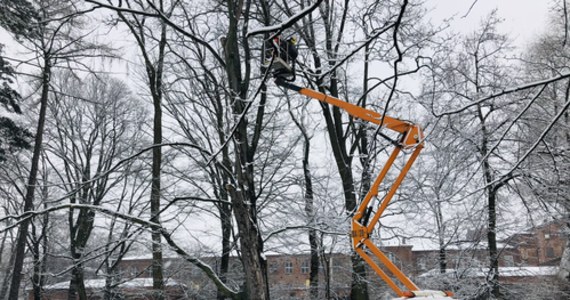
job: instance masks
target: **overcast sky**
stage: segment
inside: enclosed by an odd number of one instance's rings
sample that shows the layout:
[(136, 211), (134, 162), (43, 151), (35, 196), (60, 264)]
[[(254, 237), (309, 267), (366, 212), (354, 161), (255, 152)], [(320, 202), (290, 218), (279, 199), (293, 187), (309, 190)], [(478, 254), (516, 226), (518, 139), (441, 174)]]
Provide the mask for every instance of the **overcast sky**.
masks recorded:
[(477, 28), (482, 18), (490, 13), (493, 9), (497, 9), (500, 17), (504, 19), (504, 23), (499, 29), (505, 33), (510, 34), (516, 46), (523, 46), (532, 40), (533, 37), (546, 30), (548, 10), (552, 5), (553, 0), (426, 0), (426, 6), (433, 8), (432, 15), (433, 21), (438, 22), (445, 18), (455, 17), (451, 27), (455, 30), (463, 32), (469, 32)]
[[(500, 29), (505, 33), (510, 34), (516, 46), (523, 46), (532, 40), (534, 36), (546, 30), (548, 11), (554, 0), (426, 0), (426, 7), (432, 11), (430, 15), (434, 23), (438, 23), (445, 19), (453, 17), (452, 29), (461, 32), (469, 32), (475, 29), (479, 25), (482, 18), (487, 15), (494, 9), (498, 9), (499, 16), (504, 18), (504, 23)], [(7, 44), (7, 53), (14, 54), (13, 44), (9, 42), (9, 37), (4, 30), (0, 30), (0, 42)]]

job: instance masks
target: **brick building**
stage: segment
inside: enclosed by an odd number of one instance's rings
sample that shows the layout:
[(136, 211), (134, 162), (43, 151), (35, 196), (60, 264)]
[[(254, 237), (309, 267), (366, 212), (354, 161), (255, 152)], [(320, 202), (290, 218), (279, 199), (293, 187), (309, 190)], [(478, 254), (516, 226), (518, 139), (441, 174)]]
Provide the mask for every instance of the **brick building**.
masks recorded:
[(566, 244), (566, 237), (564, 231), (566, 225), (562, 222), (550, 222), (518, 234), (513, 235), (507, 242), (518, 250), (518, 260), (523, 264), (534, 266), (558, 266)]
[[(499, 245), (500, 254), (499, 261), (502, 282), (506, 284), (521, 282), (543, 281), (544, 277), (553, 276), (565, 246), (564, 223), (548, 223), (514, 235), (503, 241)], [(272, 299), (308, 299), (310, 263), (310, 257), (305, 254), (290, 255), (275, 254), (267, 256), (269, 282)], [(164, 259), (165, 277), (179, 283), (178, 294), (174, 294), (168, 299), (178, 299), (182, 288), (184, 299), (212, 299), (216, 297), (216, 288), (200, 269), (178, 257)], [(484, 281), (488, 271), (488, 251), (485, 244), (464, 243), (446, 247), (446, 276), (459, 276), (468, 277), (475, 281)], [(431, 277), (442, 276), (438, 260), (440, 254), (439, 250), (414, 250), (412, 245), (381, 246), (380, 248), (395, 264), (416, 281), (421, 282)], [(343, 299), (349, 296), (352, 279), (350, 254), (335, 253), (324, 256), (319, 272), (319, 292), (322, 297), (327, 295), (335, 299)], [(150, 278), (151, 257), (132, 257), (123, 259), (119, 265), (119, 277), (128, 280), (141, 280)], [(230, 259), (230, 271), (227, 284), (238, 291), (243, 284), (243, 273), (241, 263), (235, 256)], [(381, 295), (387, 292), (388, 288), (370, 269), (368, 275), (370, 282), (369, 288), (372, 295)], [(215, 270), (219, 270), (220, 261), (219, 257), (204, 257), (200, 259)]]
[[(121, 299), (136, 300), (145, 300), (152, 299), (152, 290), (153, 284), (151, 278), (135, 278), (113, 283), (116, 292), (122, 295)], [(69, 281), (49, 285), (44, 287), (44, 291), (42, 295), (42, 299), (49, 300), (68, 300)], [(106, 284), (105, 279), (86, 279), (84, 282), (88, 299), (95, 300), (101, 300), (105, 299), (105, 288)], [(185, 292), (185, 286), (172, 279), (165, 281), (165, 292), (168, 299), (177, 300), (186, 299)], [(33, 293), (28, 292), (28, 300), (34, 300)]]

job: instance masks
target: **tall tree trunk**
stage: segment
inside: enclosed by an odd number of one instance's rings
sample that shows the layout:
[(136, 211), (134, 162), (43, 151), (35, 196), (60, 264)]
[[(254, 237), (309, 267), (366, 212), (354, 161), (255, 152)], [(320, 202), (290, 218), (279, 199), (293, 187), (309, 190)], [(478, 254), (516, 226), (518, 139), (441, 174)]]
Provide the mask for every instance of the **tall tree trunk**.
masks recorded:
[[(218, 205), (221, 221), (222, 245), (221, 262), (220, 260), (219, 276), (222, 282), (226, 283), (229, 270), (230, 255), (232, 250), (231, 237), (233, 227), (232, 216), (232, 206), (228, 204), (229, 198), (228, 192), (226, 188), (230, 181), (229, 175), (224, 171), (217, 171), (218, 177), (214, 174), (212, 176), (216, 176), (212, 181), (217, 183), (216, 191), (219, 197), (223, 202)], [(224, 120), (223, 105), (219, 96), (217, 95), (214, 99), (218, 102), (213, 106), (217, 108), (216, 113), (219, 142), (223, 143), (226, 141), (227, 137), (223, 129), (224, 127)], [(222, 164), (226, 170), (232, 170), (231, 161), (228, 148), (222, 149)], [(221, 300), (226, 298), (223, 291), (218, 290), (217, 298)], [(212, 173), (217, 173), (213, 169)]]
[(32, 243), (33, 271), (32, 280), (33, 292), (34, 300), (41, 300), (41, 286), (42, 270), (41, 266), (42, 264), (40, 250), (41, 237), (38, 236), (33, 222), (32, 225), (32, 237), (33, 241)]
[(496, 235), (496, 191), (493, 187), (492, 191), (491, 188), (488, 195), (488, 227), (487, 236), (489, 248), (490, 269), (492, 273), (489, 280), (491, 287), (491, 292), (496, 299), (501, 297), (499, 281), (499, 276), (498, 253)]
[[(70, 281), (70, 286), (68, 294), (68, 300), (75, 300), (78, 296), (80, 300), (87, 300), (87, 293), (84, 282), (84, 272), (83, 257), (87, 243), (91, 234), (93, 228), (95, 216), (95, 212), (89, 209), (81, 208), (76, 220), (76, 225), (72, 227), (72, 233), (70, 239), (70, 246), (73, 262), (72, 277)], [(89, 189), (88, 187), (82, 197), (88, 198)], [(82, 203), (88, 203), (88, 199), (83, 199)], [(72, 217), (73, 213), (71, 210), (70, 214), (70, 218)]]
[(445, 230), (443, 220), (443, 215), (441, 209), (441, 204), (438, 199), (435, 204), (436, 221), (438, 230), (438, 237), (439, 249), (438, 262), (441, 275), (446, 273), (447, 265), (446, 249), (445, 240)]
[(303, 167), (304, 182), (305, 186), (304, 191), (305, 207), (305, 211), (309, 226), (308, 233), (310, 249), (310, 272), (309, 276), (310, 288), (309, 292), (311, 299), (317, 299), (319, 291), (318, 289), (319, 285), (319, 241), (317, 231), (314, 226), (315, 215), (314, 202), (314, 197), (311, 172), (310, 171), (310, 138), (304, 126), (300, 121), (296, 119), (291, 110), (288, 110), (294, 122), (301, 132), (303, 137), (304, 144), (302, 161)]
[[(33, 210), (33, 203), (37, 180), (43, 137), (49, 92), (49, 85), (51, 74), (51, 63), (48, 58), (44, 58), (44, 66), (42, 70), (42, 89), (40, 101), (40, 109), (34, 144), (34, 147), (24, 201), (24, 213)], [(18, 299), (24, 259), (26, 252), (26, 241), (31, 220), (30, 218), (24, 218), (21, 222), (18, 228), (17, 240), (14, 249), (16, 253), (12, 270), (12, 278), (8, 295), (8, 299)]]
[[(157, 225), (151, 226), (152, 248), (152, 253), (153, 261), (152, 266), (153, 288), (155, 295), (155, 299), (160, 300), (164, 299), (163, 253), (162, 253), (160, 208), (161, 188), (162, 147), (154, 147), (152, 154), (152, 177), (150, 201), (151, 215), (150, 221)], [(162, 142), (162, 92), (163, 71), (165, 55), (166, 39), (166, 24), (161, 20), (161, 34), (158, 46), (158, 60), (155, 65), (149, 61), (145, 61), (152, 96), (154, 113), (153, 128), (153, 145), (160, 145)], [(159, 9), (163, 9), (161, 0)]]
[[(229, 271), (229, 265), (231, 250), (232, 250), (231, 245), (232, 218), (232, 213), (231, 206), (225, 203), (220, 205), (220, 212), (222, 231), (222, 252), (221, 259), (220, 263), (219, 276), (222, 282), (227, 283), (227, 275)], [(217, 298), (221, 300), (226, 298), (222, 291), (218, 291)], [(225, 196), (222, 200), (227, 201), (229, 197)]]
[[(153, 261), (152, 265), (153, 289), (156, 293), (155, 297), (159, 300), (164, 298), (163, 292), (164, 288), (163, 275), (163, 260), (161, 240), (161, 225), (154, 225), (151, 227), (152, 245), (152, 253)], [(162, 152), (160, 147), (154, 147), (152, 154), (152, 177), (150, 203), (151, 209), (151, 216), (150, 221), (155, 224), (161, 224), (160, 215), (161, 173)], [(162, 143), (162, 114), (160, 88), (159, 86), (153, 94), (154, 119), (153, 124), (153, 144), (158, 145)], [(157, 81), (150, 83), (159, 85)], [(162, 79), (156, 78), (155, 80), (159, 81)]]
[[(245, 275), (246, 298), (251, 299), (270, 299), (267, 276), (267, 263), (263, 255), (263, 242), (257, 221), (257, 211), (254, 178), (254, 166), (253, 162), (255, 147), (249, 145), (247, 132), (248, 122), (244, 117), (238, 124), (234, 135), (235, 145), (235, 170), (238, 187), (228, 185), (227, 188), (232, 200), (234, 214), (239, 232), (240, 247)], [(226, 73), (228, 78), (230, 103), (232, 103), (232, 110), (235, 116), (241, 116), (244, 112), (246, 107), (245, 103), (247, 92), (247, 82), (242, 79), (240, 54), (238, 44), (238, 16), (242, 11), (242, 1), (227, 1), (229, 21), (228, 33), (224, 42), (224, 52)], [(244, 43), (245, 52), (247, 55), (247, 39)], [(245, 11), (244, 18), (250, 12)], [(260, 123), (255, 126), (260, 127)]]
[[(222, 241), (222, 251), (219, 272), (219, 276), (222, 282), (227, 283), (227, 275), (229, 271), (229, 267), (230, 255), (232, 250), (231, 241), (231, 235), (233, 226), (232, 217), (232, 207), (227, 202), (229, 199), (228, 193), (225, 188), (229, 183), (228, 175), (222, 172), (221, 174), (222, 180), (222, 184), (217, 187), (220, 195), (220, 199), (225, 202), (218, 205), (221, 221)], [(222, 163), (227, 170), (231, 170), (231, 165), (227, 149), (223, 149), (222, 153), (223, 157)], [(226, 298), (222, 291), (218, 290), (217, 299), (222, 300)], [(217, 128), (223, 128), (221, 125)], [(225, 139), (221, 139), (222, 143)], [(224, 138), (225, 135), (221, 134)]]
[(309, 221), (309, 228), (308, 233), (310, 249), (310, 274), (309, 278), (310, 282), (310, 295), (311, 299), (318, 299), (319, 276), (319, 243), (316, 229), (313, 227), (315, 216), (314, 203), (314, 199), (312, 181), (309, 163), (310, 147), (310, 142), (307, 136), (305, 135), (303, 166), (305, 185), (305, 212)]
[[(154, 56), (149, 54), (147, 48), (147, 34), (146, 30), (153, 30), (146, 27), (144, 20), (129, 20), (122, 12), (117, 11), (120, 18), (128, 27), (135, 38), (143, 56), (146, 74), (148, 79), (153, 105), (153, 143), (154, 147), (152, 153), (150, 208), (150, 220), (153, 224), (151, 227), (152, 253), (153, 262), (151, 267), (153, 284), (154, 299), (160, 300), (164, 298), (163, 260), (161, 231), (162, 229), (160, 215), (161, 181), (162, 151), (161, 147), (159, 146), (162, 142), (162, 95), (163, 73), (165, 54), (165, 49), (167, 42), (166, 30), (167, 26), (163, 19), (159, 20), (160, 24), (160, 34), (157, 47), (156, 60), (152, 60)], [(164, 11), (164, 5), (163, 1), (159, 1), (158, 9), (168, 16), (169, 14)], [(152, 49), (156, 48), (151, 45)]]
[[(488, 225), (487, 232), (487, 239), (489, 250), (490, 273), (489, 281), (491, 293), (495, 298), (500, 298), (499, 274), (498, 261), (498, 253), (496, 235), (496, 205), (498, 188), (498, 184), (493, 184), (494, 178), (492, 169), (488, 159), (488, 142), (489, 133), (485, 121), (485, 117), (480, 106), (479, 106), (477, 111), (479, 120), (481, 125), (481, 133), (480, 154), (483, 160), (482, 163), (482, 169), (486, 186), (487, 198)], [(479, 91), (478, 82), (476, 79), (477, 90)]]

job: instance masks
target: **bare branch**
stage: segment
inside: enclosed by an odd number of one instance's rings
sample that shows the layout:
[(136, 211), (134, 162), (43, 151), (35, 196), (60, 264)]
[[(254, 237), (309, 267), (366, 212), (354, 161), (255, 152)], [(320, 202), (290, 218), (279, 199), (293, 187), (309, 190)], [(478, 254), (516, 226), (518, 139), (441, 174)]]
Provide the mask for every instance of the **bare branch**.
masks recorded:
[(471, 107), (478, 105), (492, 99), (520, 91), (540, 86), (545, 85), (565, 79), (570, 77), (570, 73), (566, 73), (561, 75), (543, 80), (541, 81), (537, 81), (523, 85), (520, 85), (512, 88), (508, 88), (498, 93), (489, 95), (482, 98), (478, 99), (471, 103), (457, 109), (453, 110), (446, 111), (441, 113), (432, 112), (434, 116), (438, 117), (442, 117), (448, 115), (456, 114), (464, 111)]
[(324, 0), (317, 0), (314, 4), (306, 8), (300, 12), (292, 16), (287, 20), (283, 22), (278, 25), (264, 27), (250, 31), (245, 36), (248, 37), (259, 34), (268, 33), (273, 33), (270, 39), (274, 37), (279, 35), (283, 30), (290, 27), (299, 20), (305, 16), (313, 12)]

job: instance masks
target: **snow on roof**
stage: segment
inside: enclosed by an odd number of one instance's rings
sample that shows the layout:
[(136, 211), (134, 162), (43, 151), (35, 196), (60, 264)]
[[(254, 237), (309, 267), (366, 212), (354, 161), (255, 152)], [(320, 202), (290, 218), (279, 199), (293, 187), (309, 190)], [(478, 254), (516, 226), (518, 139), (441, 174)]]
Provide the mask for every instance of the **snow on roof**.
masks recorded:
[[(133, 288), (152, 287), (153, 283), (152, 278), (136, 278), (123, 282), (118, 285), (119, 288)], [(88, 279), (84, 281), (86, 288), (91, 289), (103, 289), (105, 286), (105, 279)], [(44, 287), (44, 289), (49, 290), (64, 290), (69, 288), (69, 281), (63, 281), (65, 282), (60, 282), (50, 285)], [(172, 279), (165, 280), (165, 286), (179, 286), (183, 285)]]
[[(554, 266), (549, 266), (545, 267), (499, 267), (499, 273), (501, 277), (526, 277), (549, 276), (555, 276), (558, 271), (558, 267)], [(489, 272), (489, 268), (468, 268), (463, 270), (451, 269), (446, 269), (445, 275), (459, 275), (467, 277), (486, 277)], [(421, 277), (433, 277), (442, 275), (439, 269), (433, 269), (418, 276)]]
[[(476, 242), (461, 242), (451, 243), (446, 246), (446, 250), (454, 250), (458, 251), (469, 250), (484, 250), (488, 249), (488, 244), (484, 241), (480, 241)], [(413, 246), (412, 251), (435, 251), (439, 250), (439, 245), (433, 241), (426, 239), (413, 239), (407, 244)], [(498, 242), (496, 247), (499, 249), (514, 249), (513, 246), (506, 243)]]

